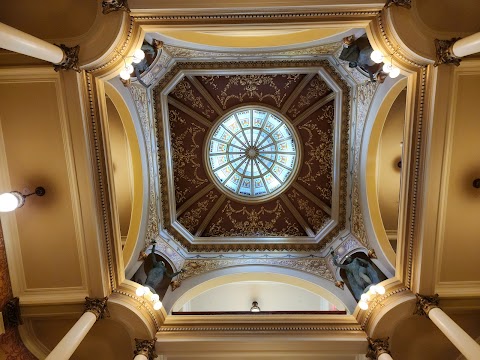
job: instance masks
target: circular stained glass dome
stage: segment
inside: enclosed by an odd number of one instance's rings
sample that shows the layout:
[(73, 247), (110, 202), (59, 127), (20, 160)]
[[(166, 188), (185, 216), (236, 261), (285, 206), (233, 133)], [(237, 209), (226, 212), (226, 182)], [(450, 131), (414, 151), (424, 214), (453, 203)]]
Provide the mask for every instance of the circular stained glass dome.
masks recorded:
[(256, 201), (272, 197), (286, 188), (293, 178), (297, 168), (297, 137), (290, 125), (277, 113), (269, 109), (258, 107), (242, 107), (226, 115), (211, 132), (208, 150), (208, 161), (213, 177), (221, 188), (226, 190), (227, 194), (246, 200)]

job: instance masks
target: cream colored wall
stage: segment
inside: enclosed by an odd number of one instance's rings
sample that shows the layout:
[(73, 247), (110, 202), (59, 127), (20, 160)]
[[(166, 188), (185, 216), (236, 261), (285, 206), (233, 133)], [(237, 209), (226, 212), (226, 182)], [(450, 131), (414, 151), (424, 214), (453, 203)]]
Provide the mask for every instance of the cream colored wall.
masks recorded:
[(115, 187), (115, 193), (118, 211), (121, 236), (127, 238), (129, 229), (131, 217), (133, 196), (133, 177), (132, 162), (128, 140), (119, 114), (112, 101), (107, 97), (107, 105), (109, 129), (109, 134), (113, 167), (113, 172)]
[(398, 213), (400, 182), (400, 168), (396, 165), (401, 159), (404, 126), (405, 122), (406, 90), (404, 90), (398, 96), (389, 111), (380, 138), (377, 161), (377, 188), (380, 211), (384, 227), (387, 232), (392, 231), (396, 232), (398, 225)]

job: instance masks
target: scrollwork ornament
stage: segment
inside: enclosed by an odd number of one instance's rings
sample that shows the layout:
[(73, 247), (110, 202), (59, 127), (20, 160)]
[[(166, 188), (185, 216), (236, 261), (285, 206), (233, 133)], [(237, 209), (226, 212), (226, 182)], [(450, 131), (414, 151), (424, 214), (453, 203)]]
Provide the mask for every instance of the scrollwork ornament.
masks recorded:
[(108, 316), (108, 312), (107, 305), (108, 297), (100, 298), (92, 298), (86, 297), (85, 300), (84, 308), (84, 312), (90, 312), (94, 314), (98, 320), (102, 319), (106, 316)]
[(368, 348), (366, 356), (368, 358), (374, 360), (378, 359), (381, 355), (385, 353), (390, 354), (389, 347), (389, 341), (388, 343), (389, 338), (387, 337), (388, 338), (378, 339), (374, 339), (368, 338)]
[(456, 66), (460, 66), (461, 58), (454, 55), (453, 50), (453, 46), (460, 38), (453, 38), (450, 40), (443, 40), (435, 39), (436, 56), (436, 60), (434, 66), (436, 67), (442, 64), (452, 64)]
[(61, 70), (73, 70), (78, 72), (82, 72), (78, 64), (79, 59), (78, 54), (79, 54), (80, 46), (79, 45), (72, 47), (68, 47), (63, 44), (58, 45), (54, 44), (63, 50), (64, 56), (61, 62), (57, 64), (54, 64), (54, 70), (57, 72)]
[(148, 358), (148, 360), (153, 360), (158, 356), (155, 352), (155, 344), (157, 339), (156, 338), (149, 340), (139, 339), (135, 338), (135, 347), (134, 354), (135, 356), (140, 355), (142, 355)]
[(437, 294), (430, 296), (422, 295), (417, 293), (416, 296), (417, 299), (416, 304), (416, 309), (414, 313), (414, 315), (426, 316), (428, 317), (429, 312), (434, 308), (440, 307), (439, 306), (439, 295)]
[(411, 4), (412, 0), (388, 0), (385, 6), (387, 8), (393, 5), (406, 8), (409, 9), (411, 8)]
[(106, 0), (102, 1), (102, 12), (104, 15), (117, 11), (124, 11), (129, 13), (130, 11), (127, 1), (128, 0)]

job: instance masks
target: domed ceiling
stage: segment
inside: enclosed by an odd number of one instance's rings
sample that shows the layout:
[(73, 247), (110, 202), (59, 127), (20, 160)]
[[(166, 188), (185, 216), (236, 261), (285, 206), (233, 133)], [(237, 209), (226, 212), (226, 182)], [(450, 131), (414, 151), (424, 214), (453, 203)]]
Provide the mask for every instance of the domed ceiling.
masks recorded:
[(155, 115), (157, 128), (158, 144), (165, 144), (159, 150), (159, 161), (164, 227), (189, 251), (301, 250), (320, 250), (345, 227), (346, 179), (349, 118), (349, 89), (327, 60), (312, 61), (195, 63), (178, 63), (154, 89)]

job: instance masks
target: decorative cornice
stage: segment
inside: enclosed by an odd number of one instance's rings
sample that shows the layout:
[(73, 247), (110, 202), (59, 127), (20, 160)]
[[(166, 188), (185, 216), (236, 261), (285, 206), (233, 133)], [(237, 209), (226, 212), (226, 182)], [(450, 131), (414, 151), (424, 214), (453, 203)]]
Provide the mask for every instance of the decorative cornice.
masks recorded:
[(263, 332), (261, 333), (270, 332), (280, 332), (317, 331), (356, 331), (363, 332), (363, 331), (360, 325), (352, 325), (336, 326), (332, 325), (320, 326), (296, 325), (288, 326), (283, 325), (273, 326), (260, 326), (227, 326), (223, 327), (219, 326), (208, 326), (196, 327), (192, 326), (180, 327), (170, 327), (166, 326), (159, 329), (159, 332), (193, 332), (191, 331), (200, 332)]
[(385, 5), (387, 8), (393, 5), (400, 7), (404, 7), (405, 8), (410, 9), (411, 7), (412, 0), (388, 0), (386, 4)]
[(444, 64), (452, 64), (456, 66), (460, 66), (461, 58), (454, 55), (453, 50), (453, 46), (460, 38), (453, 38), (449, 40), (443, 40), (435, 39), (436, 56), (436, 60), (434, 64), (435, 67)]
[(124, 11), (128, 13), (130, 13), (130, 11), (127, 0), (103, 0), (102, 3), (102, 12), (104, 15), (117, 11)]
[(140, 355), (142, 355), (148, 358), (148, 360), (153, 360), (158, 356), (155, 352), (155, 344), (157, 339), (156, 338), (149, 340), (139, 339), (135, 338), (135, 347), (134, 354), (135, 356)]
[(386, 338), (378, 339), (374, 339), (368, 338), (368, 348), (366, 356), (371, 359), (374, 360), (378, 359), (382, 354), (387, 353), (385, 354), (390, 354), (389, 347), (389, 339), (388, 337)]
[(102, 319), (106, 316), (108, 316), (108, 310), (107, 305), (108, 297), (100, 298), (92, 298), (86, 297), (85, 300), (84, 308), (84, 312), (90, 312), (94, 314), (98, 320)]
[(414, 315), (426, 316), (428, 317), (428, 313), (434, 308), (440, 307), (439, 306), (439, 296), (440, 295), (436, 294), (432, 296), (421, 295), (417, 293), (416, 295), (417, 299), (416, 304), (416, 309), (414, 313)]
[(68, 47), (63, 44), (58, 45), (54, 44), (63, 50), (64, 56), (61, 62), (57, 64), (53, 64), (55, 71), (66, 70), (74, 70), (78, 72), (81, 71), (78, 64), (78, 56), (80, 48), (79, 45), (72, 47)]

